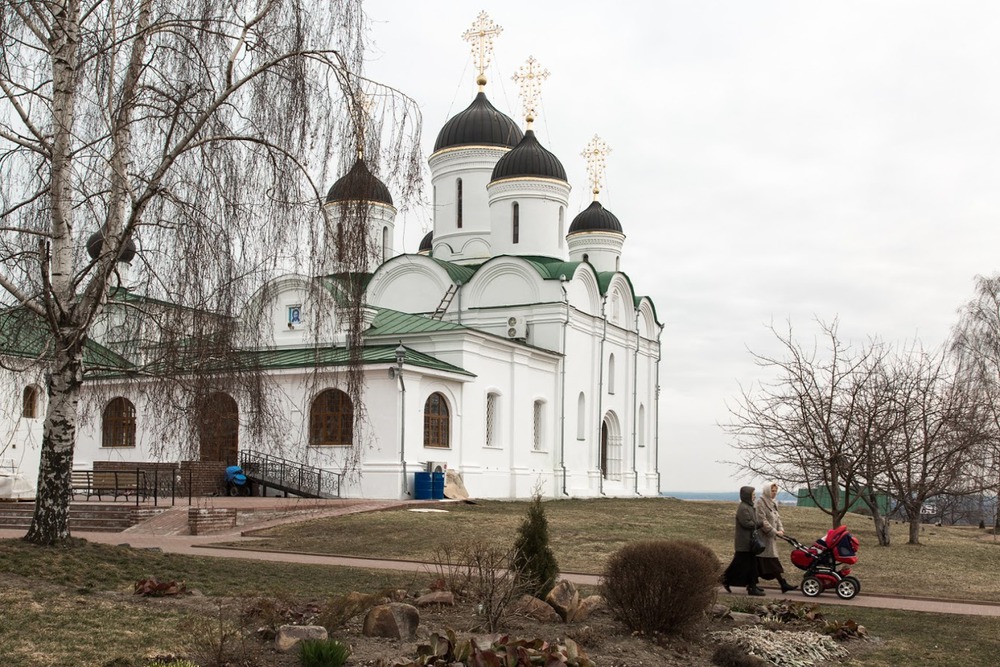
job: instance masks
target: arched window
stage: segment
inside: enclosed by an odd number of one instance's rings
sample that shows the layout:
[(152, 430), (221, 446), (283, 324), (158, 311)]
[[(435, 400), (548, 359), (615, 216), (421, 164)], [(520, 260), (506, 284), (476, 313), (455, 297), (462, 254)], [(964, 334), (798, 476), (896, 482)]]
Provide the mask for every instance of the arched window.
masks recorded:
[(450, 447), (450, 415), (446, 400), (442, 394), (435, 392), (428, 397), (424, 406), (424, 447), (446, 448)]
[(35, 385), (28, 385), (23, 389), (22, 404), (22, 418), (34, 419), (38, 417), (39, 388)]
[(533, 446), (535, 451), (540, 451), (544, 449), (544, 410), (545, 402), (541, 400), (535, 400), (533, 410)]
[(584, 253), (582, 257), (582, 261), (585, 262), (589, 262), (589, 255), (590, 254)]
[(350, 446), (353, 442), (353, 427), (354, 421), (353, 406), (349, 397), (345, 392), (335, 389), (328, 389), (320, 393), (312, 402), (310, 413), (310, 435), (309, 444), (315, 446)]
[(463, 227), (463, 186), (462, 179), (458, 178), (456, 182), (456, 220), (457, 228), (460, 229)]
[(382, 234), (382, 262), (388, 261), (390, 252), (389, 233), (388, 227), (383, 227)]
[(499, 395), (493, 391), (487, 394), (486, 408), (485, 429), (486, 433), (485, 444), (488, 447), (495, 447), (499, 446), (498, 430), (499, 424)]
[(585, 396), (583, 392), (580, 392), (578, 399), (577, 430), (577, 440), (585, 440), (586, 413), (585, 406)]
[(132, 402), (122, 397), (118, 397), (111, 400), (104, 409), (102, 421), (102, 447), (135, 447), (136, 437), (136, 424), (135, 409)]
[(564, 207), (560, 205), (558, 216), (558, 247), (562, 249), (565, 235), (564, 226)]
[(335, 249), (337, 261), (341, 261), (343, 257), (344, 235), (342, 223), (338, 221), (336, 227)]
[(519, 204), (515, 201), (512, 205), (512, 243), (515, 244), (519, 243)]
[(609, 355), (608, 368), (607, 386), (609, 394), (615, 394), (615, 377), (616, 371), (614, 354)]

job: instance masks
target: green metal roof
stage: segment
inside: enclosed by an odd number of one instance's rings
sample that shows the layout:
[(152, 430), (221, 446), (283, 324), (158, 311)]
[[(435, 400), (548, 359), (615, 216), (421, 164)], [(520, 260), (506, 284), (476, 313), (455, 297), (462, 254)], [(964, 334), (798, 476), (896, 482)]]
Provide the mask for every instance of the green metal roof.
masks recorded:
[[(350, 364), (352, 350), (342, 347), (248, 350), (238, 351), (224, 357), (209, 359), (195, 367), (187, 367), (188, 372), (225, 372), (233, 370), (274, 370), (346, 366)], [(405, 361), (406, 365), (454, 373), (474, 377), (473, 373), (418, 351), (407, 348), (407, 353)], [(363, 365), (384, 364), (396, 364), (395, 353), (396, 345), (377, 345), (360, 348), (360, 361)]]
[[(0, 312), (0, 348), (6, 354), (23, 358), (42, 360), (50, 357), (52, 348), (52, 334), (40, 316), (25, 308), (12, 308)], [(129, 361), (101, 344), (88, 340), (84, 347), (83, 358), (86, 373), (97, 369), (109, 369), (126, 370), (133, 367)]]
[(453, 282), (465, 284), (469, 281), (481, 265), (461, 265), (431, 257), (429, 258), (444, 268)]
[(468, 328), (458, 324), (437, 320), (426, 316), (410, 314), (384, 308), (379, 310), (370, 328), (363, 334), (367, 336), (398, 335), (420, 333), (464, 330)]

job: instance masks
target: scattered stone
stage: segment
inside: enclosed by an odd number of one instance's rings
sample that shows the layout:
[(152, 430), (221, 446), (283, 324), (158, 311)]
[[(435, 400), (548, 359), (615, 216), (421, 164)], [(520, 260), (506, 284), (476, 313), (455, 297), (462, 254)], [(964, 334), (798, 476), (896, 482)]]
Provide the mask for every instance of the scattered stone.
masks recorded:
[(563, 620), (568, 620), (573, 618), (580, 603), (580, 599), (579, 594), (575, 586), (572, 582), (566, 580), (562, 580), (550, 591), (544, 600), (551, 605)]
[(419, 597), (415, 602), (416, 607), (424, 607), (432, 605), (441, 605), (454, 606), (455, 602), (454, 595), (451, 591), (435, 591)]
[(184, 582), (168, 581), (170, 582), (158, 582), (156, 578), (150, 576), (135, 582), (134, 589), (134, 594), (142, 596), (156, 597), (176, 595), (182, 594), (186, 591)]
[(417, 628), (419, 624), (419, 613), (415, 606), (402, 603), (392, 603), (376, 606), (369, 610), (364, 620), (363, 627), (363, 635), (371, 637), (381, 637), (411, 640), (415, 638)]
[(559, 623), (563, 621), (562, 618), (551, 605), (544, 601), (530, 595), (523, 595), (518, 601), (514, 608), (515, 612), (537, 621), (545, 623)]
[(327, 631), (323, 626), (307, 625), (309, 626), (297, 625), (282, 625), (278, 631), (275, 640), (276, 647), (279, 651), (286, 652), (290, 650), (303, 640), (325, 640), (329, 637)]
[(605, 601), (603, 597), (599, 595), (592, 595), (581, 600), (575, 612), (569, 620), (572, 622), (580, 622), (587, 619), (594, 612), (605, 607)]
[(741, 626), (758, 624), (760, 621), (760, 617), (755, 614), (731, 611), (729, 618), (731, 618), (735, 625)]

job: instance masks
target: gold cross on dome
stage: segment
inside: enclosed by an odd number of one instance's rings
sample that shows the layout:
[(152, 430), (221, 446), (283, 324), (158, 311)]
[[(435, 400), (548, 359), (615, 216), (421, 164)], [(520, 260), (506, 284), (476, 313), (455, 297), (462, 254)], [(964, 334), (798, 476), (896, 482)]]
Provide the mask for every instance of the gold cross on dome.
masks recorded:
[(374, 114), (375, 107), (375, 103), (374, 99), (358, 86), (349, 98), (350, 111), (355, 131), (356, 150), (358, 159), (363, 158), (365, 138), (367, 131), (367, 127)]
[(591, 140), (586, 146), (581, 154), (586, 159), (588, 177), (591, 184), (595, 202), (605, 178), (605, 172), (606, 166), (605, 159), (611, 152), (611, 148), (596, 133)]
[(512, 76), (512, 80), (520, 87), (520, 96), (522, 100), (523, 110), (527, 128), (530, 130), (534, 119), (541, 92), (541, 82), (548, 78), (549, 74), (548, 70), (541, 68), (537, 60), (530, 55), (525, 64), (520, 67), (518, 73)]
[(474, 64), (478, 72), (477, 82), (481, 91), (486, 84), (485, 72), (489, 65), (493, 51), (493, 40), (503, 31), (502, 27), (493, 22), (485, 11), (481, 11), (471, 27), (462, 34), (463, 39), (471, 44)]

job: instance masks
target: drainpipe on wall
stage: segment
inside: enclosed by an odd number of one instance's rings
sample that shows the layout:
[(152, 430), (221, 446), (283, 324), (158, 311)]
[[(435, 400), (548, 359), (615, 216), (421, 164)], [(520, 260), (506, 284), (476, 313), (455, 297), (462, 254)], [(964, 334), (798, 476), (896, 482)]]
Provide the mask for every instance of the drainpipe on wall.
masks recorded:
[(601, 312), (603, 323), (603, 330), (599, 350), (599, 380), (597, 402), (598, 427), (596, 441), (598, 445), (599, 494), (605, 495), (603, 489), (603, 481), (605, 472), (601, 462), (601, 448), (604, 443), (602, 443), (601, 435), (603, 424), (603, 385), (604, 357), (603, 353), (607, 330), (606, 306), (607, 302), (607, 295), (603, 295), (602, 300)]
[(640, 495), (638, 488), (637, 449), (637, 435), (638, 427), (637, 406), (638, 361), (640, 341), (639, 328), (639, 320), (640, 312), (636, 311), (635, 330), (636, 335), (635, 344), (635, 349), (633, 359), (633, 391), (632, 395), (633, 407), (632, 438), (633, 442), (632, 459), (632, 468), (634, 480), (634, 492), (636, 496)]
[(560, 418), (560, 465), (562, 477), (562, 494), (568, 497), (567, 484), (567, 469), (565, 463), (565, 430), (566, 408), (565, 388), (566, 384), (566, 345), (570, 311), (569, 310), (568, 294), (566, 288), (566, 275), (560, 275), (560, 285), (562, 289), (565, 309), (565, 319), (563, 324), (561, 354), (562, 353), (561, 365), (560, 396), (561, 411)]
[(655, 426), (654, 437), (655, 461), (655, 468), (657, 483), (657, 495), (661, 495), (661, 477), (659, 469), (659, 409), (660, 387), (659, 379), (660, 369), (660, 361), (662, 356), (660, 339), (664, 327), (661, 324), (659, 334), (657, 338), (656, 376), (655, 393), (655, 407), (654, 422)]

